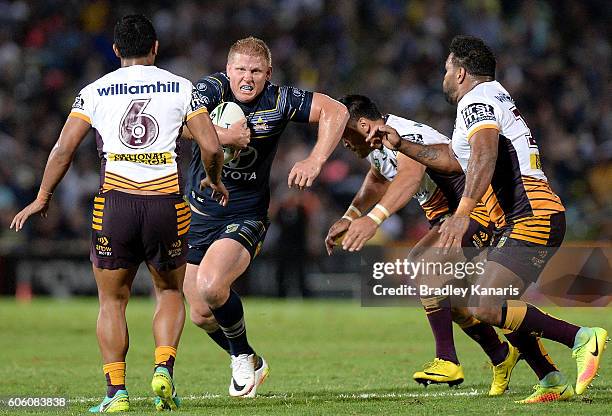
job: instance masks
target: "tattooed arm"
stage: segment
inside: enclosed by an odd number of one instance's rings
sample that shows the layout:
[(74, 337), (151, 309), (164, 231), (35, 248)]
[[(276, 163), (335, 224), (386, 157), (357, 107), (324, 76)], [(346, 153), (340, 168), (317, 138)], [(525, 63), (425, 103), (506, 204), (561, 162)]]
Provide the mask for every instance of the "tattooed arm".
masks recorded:
[(478, 201), (481, 200), (491, 183), (496, 164), (498, 153), (499, 131), (492, 128), (488, 128), (477, 131), (470, 139), (471, 152), (466, 175), (466, 182), (463, 196), (455, 213), (443, 223), (440, 229), (440, 245), (445, 248), (461, 246), (461, 240), (469, 225), (469, 216)]
[(424, 145), (405, 140), (401, 138), (396, 130), (384, 124), (373, 129), (365, 140), (373, 147), (379, 148), (382, 146), (398, 151), (420, 163), (434, 170), (445, 173), (462, 173), (462, 169), (451, 150), (449, 144)]

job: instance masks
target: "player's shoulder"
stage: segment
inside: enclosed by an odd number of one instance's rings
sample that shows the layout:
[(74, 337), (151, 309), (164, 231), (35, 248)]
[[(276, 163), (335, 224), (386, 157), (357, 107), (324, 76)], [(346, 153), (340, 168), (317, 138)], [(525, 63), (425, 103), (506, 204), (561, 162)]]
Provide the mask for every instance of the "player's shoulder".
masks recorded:
[(402, 138), (407, 139), (413, 142), (421, 144), (431, 144), (446, 143), (450, 142), (450, 139), (429, 125), (390, 114), (386, 116), (386, 124), (395, 129)]
[(157, 67), (153, 66), (150, 68), (152, 75), (159, 76), (172, 81), (177, 82), (181, 84), (191, 85), (191, 81), (186, 78), (173, 73), (167, 70)]
[(211, 74), (203, 76), (197, 81), (195, 85), (198, 90), (202, 93), (207, 92), (211, 88), (219, 92), (223, 92), (229, 90), (229, 79), (228, 75), (224, 72), (216, 72)]

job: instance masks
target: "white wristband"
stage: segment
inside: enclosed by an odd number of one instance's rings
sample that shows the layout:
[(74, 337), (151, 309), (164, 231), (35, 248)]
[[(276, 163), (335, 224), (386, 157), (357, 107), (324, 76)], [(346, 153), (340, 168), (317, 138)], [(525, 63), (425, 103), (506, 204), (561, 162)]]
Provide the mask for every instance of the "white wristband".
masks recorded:
[(342, 218), (342, 219), (346, 219), (350, 221), (351, 223), (353, 220), (353, 218), (347, 215), (343, 215)]
[(374, 213), (370, 212), (367, 214), (367, 218), (368, 217), (374, 221), (377, 225), (381, 225), (384, 220), (375, 215)]
[(374, 207), (376, 208), (382, 212), (385, 216), (386, 217), (385, 219), (390, 217), (390, 213), (389, 212), (383, 205), (379, 204), (378, 204)]

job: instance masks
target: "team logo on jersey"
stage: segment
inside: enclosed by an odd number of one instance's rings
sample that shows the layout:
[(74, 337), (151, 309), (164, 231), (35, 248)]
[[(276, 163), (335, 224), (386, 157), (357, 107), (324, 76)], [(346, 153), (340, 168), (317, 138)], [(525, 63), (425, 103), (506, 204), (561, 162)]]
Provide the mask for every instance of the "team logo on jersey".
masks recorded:
[(81, 96), (81, 94), (78, 94), (76, 97), (72, 106), (73, 109), (79, 109), (84, 110), (84, 100)]
[(257, 159), (258, 153), (256, 149), (250, 146), (245, 149), (241, 150), (237, 157), (228, 162), (224, 166), (232, 169), (241, 170), (247, 169), (253, 166)]
[(468, 130), (477, 123), (484, 121), (496, 121), (496, 119), (493, 106), (483, 103), (474, 103), (467, 106), (461, 111), (466, 127)]
[(258, 132), (265, 131), (269, 129), (268, 125), (264, 119), (260, 116), (257, 120), (255, 124), (253, 125), (253, 129)]
[(196, 86), (197, 89), (202, 92), (206, 91), (207, 87), (206, 83), (204, 82), (198, 82)]

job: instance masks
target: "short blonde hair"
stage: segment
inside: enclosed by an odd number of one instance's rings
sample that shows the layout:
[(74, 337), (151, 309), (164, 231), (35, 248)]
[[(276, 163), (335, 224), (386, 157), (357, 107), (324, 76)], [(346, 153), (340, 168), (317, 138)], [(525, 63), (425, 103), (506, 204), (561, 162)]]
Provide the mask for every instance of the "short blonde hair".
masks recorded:
[(251, 56), (260, 56), (267, 62), (268, 66), (272, 67), (272, 61), (270, 49), (264, 41), (255, 37), (251, 36), (246, 38), (238, 40), (230, 47), (228, 54), (228, 62), (230, 61), (232, 54), (237, 53), (243, 54)]

